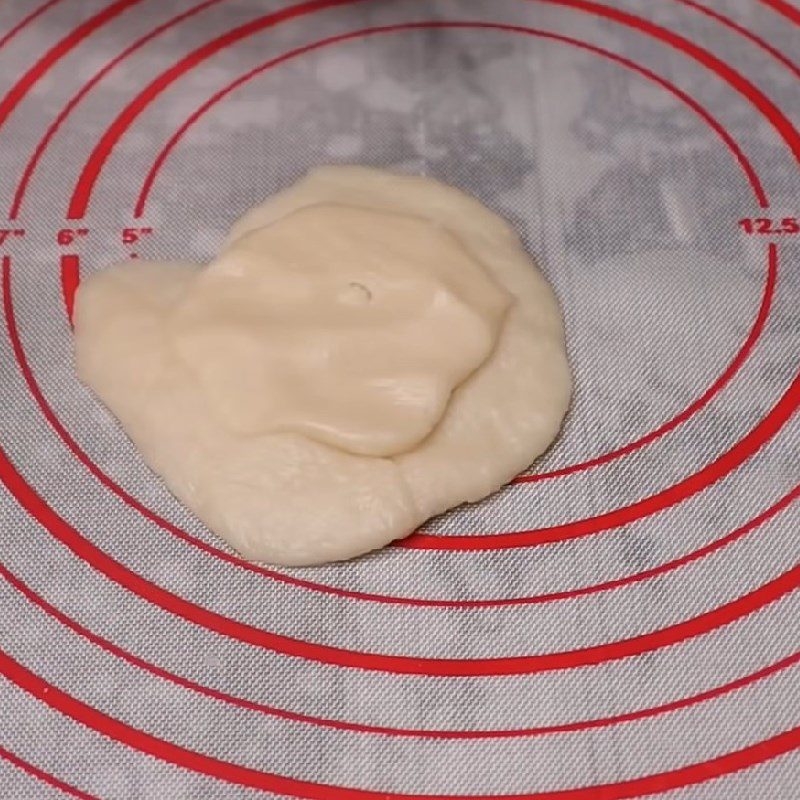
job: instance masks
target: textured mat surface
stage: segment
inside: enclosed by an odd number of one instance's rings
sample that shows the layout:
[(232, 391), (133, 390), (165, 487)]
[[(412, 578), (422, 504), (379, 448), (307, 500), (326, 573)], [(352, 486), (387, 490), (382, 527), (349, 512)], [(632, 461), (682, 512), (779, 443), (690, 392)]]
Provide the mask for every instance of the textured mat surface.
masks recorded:
[[(435, 797), (591, 800), (659, 795), (672, 800), (792, 800), (800, 781), (800, 517), (800, 378), (800, 10), (782, 0), (610, 2), (583, 0), (362, 0), (358, 2), (55, 0), (43, 3), (0, 3), (0, 215), (3, 315), (0, 331), (0, 798), (245, 798), (270, 795), (343, 800)], [(302, 571), (243, 564), (168, 494), (111, 418), (73, 376), (69, 314), (80, 278), (124, 256), (209, 259), (237, 215), (318, 163), (368, 163), (433, 175), (469, 190), (513, 221), (551, 279), (564, 306), (578, 391), (562, 439), (533, 470), (494, 498), (428, 523), (425, 536), (349, 564)]]

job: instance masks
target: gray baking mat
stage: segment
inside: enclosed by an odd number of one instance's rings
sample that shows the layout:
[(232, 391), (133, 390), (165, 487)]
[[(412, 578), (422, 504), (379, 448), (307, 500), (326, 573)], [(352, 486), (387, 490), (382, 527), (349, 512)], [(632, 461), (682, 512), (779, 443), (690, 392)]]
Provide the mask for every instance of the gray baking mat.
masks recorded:
[[(800, 793), (800, 593), (800, 505), (793, 503), (800, 480), (800, 357), (800, 133), (800, 10), (789, 2), (502, 0), (307, 2), (20, 0), (0, 4), (0, 248), (4, 312), (0, 335), (1, 620), (0, 798), (241, 798), (268, 795), (344, 800), (451, 797), (601, 800), (659, 794), (684, 800), (796, 800)], [(555, 286), (565, 311), (578, 391), (563, 436), (533, 472), (491, 499), (428, 523), (425, 537), (344, 565), (282, 571), (243, 563), (176, 502), (72, 371), (69, 311), (78, 280), (122, 256), (209, 259), (234, 218), (314, 165), (333, 162), (374, 164), (434, 176), (466, 189), (514, 222)]]

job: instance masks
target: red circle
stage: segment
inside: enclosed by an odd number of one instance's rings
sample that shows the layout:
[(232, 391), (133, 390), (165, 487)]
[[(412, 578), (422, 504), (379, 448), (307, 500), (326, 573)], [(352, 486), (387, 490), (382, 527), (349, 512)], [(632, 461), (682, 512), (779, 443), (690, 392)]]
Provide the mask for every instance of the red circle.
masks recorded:
[(706, 7), (695, 0), (674, 0), (687, 7), (691, 8), (732, 30), (755, 44), (790, 70), (796, 78), (800, 78), (800, 67), (790, 59), (762, 38), (737, 23), (714, 10)]
[[(80, 538), (82, 538), (79, 533), (78, 535), (77, 532), (75, 532), (78, 536)], [(117, 565), (115, 566), (121, 567), (121, 565)], [(155, 589), (158, 587), (151, 587)], [(112, 561), (112, 563), (115, 563), (113, 560)], [(202, 611), (203, 610), (197, 609), (198, 610)], [(101, 555), (105, 555), (103, 554), (101, 553)], [(128, 572), (127, 570), (124, 571)], [(134, 576), (137, 577), (139, 576)], [(190, 603), (189, 605), (191, 605)]]
[[(280, 792), (302, 793), (307, 797), (365, 800), (378, 800), (378, 794), (358, 790), (310, 784), (225, 763), (151, 737), (80, 703), (3, 656), (2, 671), (24, 690), (63, 713), (126, 745), (180, 766), (227, 781)], [(669, 772), (605, 786), (517, 796), (526, 800), (591, 800), (600, 792), (607, 798), (635, 797), (640, 794), (666, 790), (700, 782), (747, 767), (790, 751), (800, 745), (800, 729), (794, 729), (736, 752), (727, 754), (700, 764), (691, 765)], [(409, 796), (380, 794), (381, 800), (398, 800)], [(431, 795), (426, 800), (435, 800)], [(508, 795), (503, 800), (512, 800)]]
[(68, 784), (43, 770), (24, 760), (15, 754), (0, 745), (0, 757), (40, 781), (70, 796), (78, 798), (81, 800), (100, 800), (100, 798), (82, 791)]
[(354, 651), (328, 645), (317, 644), (270, 632), (229, 618), (181, 598), (139, 575), (101, 550), (55, 512), (25, 480), (0, 449), (0, 479), (17, 499), (20, 505), (76, 556), (119, 585), (171, 614), (229, 638), (274, 652), (341, 667), (397, 674), (460, 677), (479, 677), (528, 674), (590, 666), (655, 651), (704, 634), (750, 615), (795, 590), (800, 584), (800, 564), (747, 594), (700, 615), (649, 633), (614, 642), (567, 651), (535, 655), (496, 658), (464, 659), (423, 658)]
[(599, 800), (618, 800), (667, 791), (702, 782), (761, 763), (800, 747), (800, 726), (739, 750), (702, 762), (661, 773), (609, 784), (571, 789), (509, 795), (415, 795), (369, 790), (315, 783), (248, 768), (196, 752), (159, 738), (118, 720), (80, 701), (36, 675), (0, 650), (0, 673), (17, 686), (48, 706), (113, 740), (168, 763), (238, 785), (311, 800)]
[[(713, 543), (653, 569), (591, 586), (534, 596), (483, 600), (435, 600), (420, 598), (407, 598), (342, 589), (325, 584), (297, 578), (254, 564), (206, 543), (170, 523), (141, 504), (110, 479), (85, 453), (66, 430), (45, 399), (28, 364), (16, 329), (13, 305), (8, 301), (6, 314), (7, 328), (19, 364), (31, 391), (47, 419), (70, 449), (86, 468), (105, 486), (151, 521), (190, 544), (215, 557), (271, 579), (312, 590), (352, 599), (415, 606), (473, 608), (542, 603), (600, 592), (637, 582), (657, 574), (664, 574), (727, 544), (732, 537), (737, 538), (748, 527), (742, 528)], [(10, 298), (10, 271), (6, 262), (2, 271), (5, 290), (3, 295)], [(76, 268), (77, 257), (66, 257), (71, 268)], [(769, 283), (774, 283), (774, 273), (771, 272)], [(75, 280), (71, 278), (61, 278), (66, 281)]]
[[(193, 124), (226, 96), (259, 74), (292, 58), (331, 44), (339, 43), (370, 34), (405, 31), (429, 27), (489, 29), (520, 32), (572, 45), (609, 59), (638, 73), (664, 88), (696, 112), (722, 139), (742, 168), (753, 190), (757, 201), (762, 208), (767, 208), (769, 204), (759, 180), (749, 161), (723, 126), (692, 98), (648, 69), (606, 50), (572, 38), (529, 28), (488, 23), (454, 23), (445, 21), (440, 23), (422, 23), (400, 24), (356, 31), (336, 36), (298, 48), (268, 61), (244, 74), (216, 93), (191, 114), (167, 142), (155, 159), (142, 185), (134, 210), (134, 219), (143, 215), (148, 198), (158, 174), (172, 151)], [(576, 473), (611, 462), (620, 457), (631, 453), (667, 434), (685, 422), (710, 402), (734, 376), (746, 358), (751, 346), (747, 342), (724, 371), (704, 393), (676, 416), (636, 440), (589, 460), (546, 472), (520, 476), (514, 479), (512, 483), (532, 483)]]
[[(481, 22), (430, 21), (414, 23), (404, 23), (362, 29), (330, 37), (293, 49), (250, 70), (214, 94), (187, 118), (158, 154), (143, 183), (134, 210), (134, 219), (143, 215), (148, 198), (158, 173), (171, 152), (192, 125), (226, 96), (258, 75), (294, 58), (330, 45), (377, 34), (436, 28), (490, 30), (520, 33), (571, 45), (611, 60), (643, 76), (662, 87), (698, 114), (723, 141), (739, 164), (752, 188), (756, 200), (761, 208), (769, 208), (769, 203), (758, 176), (747, 158), (725, 128), (700, 104), (673, 84), (638, 63), (609, 51), (574, 38), (529, 27)], [(108, 143), (100, 152), (110, 151), (135, 118), (128, 114), (127, 125), (116, 132), (117, 139)], [(82, 214), (86, 213), (91, 197), (91, 189), (81, 199)], [(106, 158), (93, 153), (83, 170), (93, 170), (89, 163)], [(91, 181), (92, 187), (98, 176), (94, 175)], [(148, 104), (156, 98), (149, 97)]]
[[(406, 540), (399, 546), (422, 549), (473, 550), (530, 546), (594, 533), (629, 522), (664, 509), (705, 488), (724, 474), (712, 464), (710, 469), (701, 473), (702, 479), (690, 479), (682, 483), (680, 491), (668, 490), (642, 502), (610, 514), (538, 531), (526, 531), (488, 536), (441, 536), (417, 535)], [(191, 54), (154, 81), (134, 99), (110, 126), (88, 160), (73, 193), (69, 214), (70, 218), (80, 217), (85, 211), (100, 170), (116, 142), (149, 103), (173, 81), (204, 58), (242, 37), (265, 27), (265, 18), (248, 24), (247, 32), (243, 34), (244, 27), (222, 36)], [(706, 65), (716, 65), (722, 76), (765, 113), (772, 112), (774, 125), (788, 137), (786, 142), (792, 145), (790, 133), (797, 139), (797, 134), (779, 110), (751, 84), (734, 71), (688, 41), (656, 26), (655, 30), (664, 32), (667, 43), (689, 52)], [(536, 0), (581, 8), (587, 5), (579, 0)], [(742, 461), (743, 451), (739, 450), (728, 460), (736, 466)], [(646, 32), (649, 24), (634, 17), (640, 24), (641, 29)], [(530, 33), (530, 29), (507, 26), (512, 29)]]
[(483, 538), (482, 536), (481, 538)]
[(60, 42), (45, 53), (14, 85), (0, 101), (0, 128), (4, 124), (12, 112), (33, 87), (49, 70), (57, 62), (103, 26), (142, 0), (116, 0), (69, 32)]
[[(661, 435), (671, 428), (681, 423), (709, 401), (735, 373), (746, 358), (754, 343), (754, 337), (749, 337), (740, 351), (719, 379), (708, 389), (706, 393), (676, 418), (662, 426), (655, 432), (645, 437), (640, 443), (651, 440)], [(290, 52), (290, 53), (273, 60), (252, 71), (234, 83), (237, 85), (269, 67), (282, 62), (287, 58), (320, 46), (320, 42), (310, 45)], [(753, 171), (747, 161), (727, 134), (723, 133), (723, 137), (732, 149), (738, 160), (745, 165), (745, 171), (748, 175)], [(593, 52), (618, 59), (605, 51), (591, 47), (566, 37), (555, 36), (552, 38), (578, 46), (587, 48)], [(328, 44), (357, 36), (364, 35), (365, 31), (358, 31), (354, 33), (323, 40), (322, 44)], [(142, 191), (145, 195), (148, 187), (158, 170), (159, 165), (163, 162), (163, 158), (157, 161), (147, 178)], [(655, 80), (661, 81), (650, 72), (623, 59), (619, 63), (638, 70), (644, 75)], [(371, 32), (382, 32), (393, 30), (424, 27), (428, 27), (428, 23), (422, 23), (409, 26), (395, 26), (391, 28), (375, 29)], [(170, 148), (180, 136), (187, 126), (185, 124), (174, 138), (170, 142), (161, 154), (166, 155)], [(712, 126), (718, 131), (721, 126), (702, 109), (701, 114), (704, 118), (712, 120)], [(523, 31), (535, 35), (543, 35), (542, 32), (521, 28), (510, 28), (516, 31)], [(233, 87), (228, 87), (209, 101), (211, 105)], [(444, 22), (435, 24), (436, 27), (460, 27), (456, 24)], [(518, 480), (524, 481), (540, 479), (542, 476), (530, 476)], [(759, 183), (756, 177), (753, 181), (754, 190), (758, 194)], [(639, 446), (635, 443), (622, 449), (627, 452)], [(671, 87), (680, 97), (685, 97), (675, 87)], [(685, 98), (695, 109), (697, 105), (689, 98)], [(138, 108), (141, 104), (138, 100), (131, 104)], [(479, 23), (476, 27), (495, 27)], [(199, 115), (197, 111), (189, 120), (191, 121)], [(199, 110), (202, 114), (206, 109), (208, 104)], [(119, 129), (118, 124), (114, 123), (111, 128)], [(496, 26), (505, 30), (507, 26)], [(130, 114), (126, 118), (130, 122)], [(147, 90), (141, 94), (148, 94)], [(88, 196), (84, 201), (88, 203)], [(121, 117), (126, 116), (124, 111)], [(604, 456), (600, 460), (606, 460)], [(473, 27), (472, 23), (467, 26)], [(573, 468), (568, 468), (570, 472)]]
[[(474, 537), (482, 543), (480, 544), (473, 544), (471, 538), (469, 549), (490, 548), (496, 547), (495, 540), (503, 536), (512, 536), (516, 538), (522, 536), (527, 538), (533, 533), (538, 534), (541, 532), (521, 532), (517, 534), (501, 534), (489, 537), (486, 536)], [(416, 541), (416, 546), (428, 546), (431, 544), (431, 540), (435, 542), (438, 547), (440, 542), (450, 542), (450, 541), (461, 537), (448, 537), (444, 538), (440, 537), (430, 537), (426, 540), (419, 536)], [(568, 526), (561, 526), (560, 530), (551, 530), (548, 532), (551, 537), (556, 537), (549, 540), (555, 541), (563, 537), (564, 534), (570, 532), (575, 533), (576, 530), (573, 523), (565, 532), (564, 528)], [(685, 487), (686, 491), (693, 493), (700, 490), (700, 488), (704, 488), (701, 480), (699, 486), (695, 483), (694, 485)], [(584, 532), (579, 527), (577, 535), (585, 535), (595, 531), (589, 530)], [(222, 552), (208, 545), (204, 545), (204, 549), (208, 549), (220, 553)], [(714, 476), (714, 470), (706, 473), (706, 476)], [(63, 427), (56, 421), (57, 425), (56, 430), (63, 429)], [(174, 526), (166, 528), (174, 533)], [(95, 467), (93, 471), (96, 475), (99, 470)], [(415, 546), (413, 538), (411, 544), (405, 546)], [(138, 504), (135, 505), (142, 511), (142, 507)], [(184, 538), (189, 535), (182, 532)], [(162, 523), (157, 517), (155, 521)], [(518, 546), (514, 544), (510, 544), (507, 546)], [(454, 545), (453, 549), (460, 549), (460, 547), (455, 547)], [(275, 577), (274, 572), (270, 577)], [(658, 507), (654, 510), (660, 510)], [(50, 420), (52, 425), (53, 421), (54, 420)], [(107, 479), (110, 484), (110, 479)], [(446, 25), (448, 23), (441, 23)], [(526, 28), (521, 30), (527, 30)], [(654, 513), (652, 510), (650, 513)], [(153, 515), (152, 519), (156, 515)], [(443, 546), (447, 548), (447, 545)], [(76, 443), (75, 446), (77, 448)]]
[[(270, 14), (239, 27), (210, 42), (187, 56), (156, 79), (125, 108), (103, 135), (85, 164), (72, 195), (68, 212), (68, 219), (80, 219), (86, 213), (94, 185), (116, 142), (153, 99), (172, 83), (199, 63), (233, 43), (248, 36), (284, 21), (305, 15), (333, 5), (348, 5), (360, 0), (310, 0), (304, 3)], [(631, 14), (586, 0), (525, 0), (531, 2), (561, 6), (611, 20), (644, 33), (676, 49), (709, 69), (752, 103), (772, 125), (800, 162), (800, 136), (790, 121), (772, 101), (747, 79), (727, 64), (687, 39), (665, 28)]]
[(205, 0), (197, 5), (179, 14), (155, 28), (126, 48), (93, 75), (67, 103), (55, 118), (36, 147), (24, 170), (17, 186), (8, 216), (11, 221), (17, 219), (29, 183), (46, 149), (62, 124), (80, 102), (105, 76), (137, 50), (162, 33), (200, 12), (222, 1), (223, 0)]
[[(18, 336), (12, 331), (12, 338), (15, 342), (15, 349), (21, 357), (21, 363), (30, 387), (51, 424), (79, 459), (98, 479), (126, 502), (165, 529), (193, 544), (199, 544), (204, 550), (255, 571), (273, 578), (279, 573), (251, 565), (212, 546), (201, 542), (184, 531), (179, 531), (172, 525), (150, 511), (119, 487), (95, 465), (91, 462), (65, 430), (45, 401), (30, 371), (22, 363), (23, 356), (21, 346), (17, 347)], [(759, 336), (767, 315), (775, 280), (776, 254), (774, 250), (770, 250), (770, 257), (764, 296), (756, 321), (742, 348), (726, 370), (701, 399), (687, 410), (692, 413), (702, 404), (710, 399), (711, 395), (720, 389), (735, 373), (747, 357)], [(286, 60), (286, 54), (252, 71), (233, 84), (238, 85), (245, 80), (269, 66), (273, 66)], [(565, 37), (555, 36), (557, 40), (580, 46), (618, 60), (614, 55)], [(746, 158), (726, 133), (723, 138), (732, 148), (738, 160), (751, 170)], [(658, 78), (648, 71), (623, 59), (621, 63), (637, 70), (646, 76), (661, 82)], [(233, 87), (229, 87), (216, 95), (208, 104), (201, 106), (200, 113), (204, 111)], [(299, 582), (289, 578), (281, 577), (286, 581), (302, 585), (306, 588), (316, 588), (315, 583), (308, 581)], [(331, 43), (353, 37), (353, 33), (322, 41), (325, 43)], [(288, 55), (297, 55), (319, 46), (317, 43), (292, 52)], [(493, 547), (496, 536), (480, 536), (489, 547)], [(701, 116), (712, 120), (715, 130), (721, 126), (702, 109)], [(339, 592), (326, 586), (325, 591), (346, 595), (346, 591)], [(754, 190), (761, 185), (755, 177), (754, 182)], [(449, 26), (450, 22), (437, 23), (437, 26)], [(190, 120), (194, 120), (199, 115), (196, 111)], [(71, 259), (70, 264), (77, 257), (69, 256), (64, 259)], [(422, 23), (412, 26), (416, 28), (427, 25)], [(9, 314), (7, 318), (10, 323), (13, 319), (13, 315)], [(442, 537), (430, 537), (438, 541), (443, 541)], [(694, 101), (687, 97), (688, 102), (694, 107)], [(532, 29), (512, 29), (525, 31), (530, 33)], [(354, 35), (363, 35), (363, 31), (356, 31)], [(179, 132), (180, 134), (188, 126), (183, 126)], [(695, 485), (692, 491), (700, 491)], [(534, 36), (542, 32), (533, 31)], [(155, 176), (156, 169), (150, 173)], [(72, 286), (76, 283), (73, 276)], [(672, 87), (675, 93), (680, 91)], [(377, 29), (382, 32), (388, 29)], [(172, 140), (177, 141), (179, 135)], [(749, 174), (747, 168), (744, 173)], [(523, 597), (522, 602), (528, 600)], [(491, 601), (485, 605), (493, 604)], [(486, 27), (482, 24), (478, 27)], [(395, 27), (389, 30), (399, 29)], [(406, 25), (399, 28), (404, 29)]]
[(0, 50), (4, 47), (20, 33), (21, 31), (32, 23), (50, 8), (63, 1), (61, 0), (48, 0), (32, 11), (4, 34), (0, 39)]
[(796, 25), (800, 26), (800, 11), (785, 0), (759, 0), (762, 4), (771, 8), (777, 13), (784, 17)]
[[(451, 730), (405, 729), (326, 719), (274, 707), (216, 690), (175, 674), (127, 651), (121, 647), (91, 631), (45, 600), (0, 563), (0, 576), (43, 612), (74, 633), (117, 658), (180, 687), (240, 708), (292, 721), (306, 723), (321, 727), (358, 733), (376, 734), (400, 737), (446, 739), (478, 739), (530, 737), (578, 731), (601, 727), (607, 727), (656, 716), (717, 698), (781, 671), (800, 661), (800, 652), (795, 653), (751, 674), (706, 691), (656, 706), (613, 716), (535, 728), (503, 730)], [(800, 485), (785, 500), (800, 493)], [(751, 530), (756, 519), (742, 527)], [(789, 504), (782, 501), (779, 505), (783, 508)], [(764, 522), (764, 514), (757, 521)]]

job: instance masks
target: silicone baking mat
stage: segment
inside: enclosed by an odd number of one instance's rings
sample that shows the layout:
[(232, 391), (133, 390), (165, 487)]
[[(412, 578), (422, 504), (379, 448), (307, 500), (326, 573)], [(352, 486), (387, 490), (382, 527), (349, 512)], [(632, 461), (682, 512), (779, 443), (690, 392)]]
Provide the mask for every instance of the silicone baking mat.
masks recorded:
[[(294, 5), (266, 0), (53, 0), (43, 3), (0, 2), (0, 249), (3, 313), (0, 329), (0, 626), (0, 798), (240, 798), (280, 796), (337, 800), (396, 800), (426, 797), (600, 800), (656, 795), (675, 800), (797, 800), (800, 792), (800, 503), (800, 380), (800, 8), (784, 1), (591, 0), (312, 0)], [(211, 259), (236, 216), (319, 163), (368, 163), (434, 176), (464, 188), (514, 222), (563, 302), (577, 389), (562, 438), (532, 471), (488, 501), (447, 514), (404, 543), (350, 563), (311, 569), (281, 569), (244, 563), (175, 501), (72, 370), (70, 312), (80, 279), (122, 257)]]

